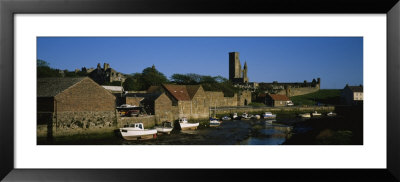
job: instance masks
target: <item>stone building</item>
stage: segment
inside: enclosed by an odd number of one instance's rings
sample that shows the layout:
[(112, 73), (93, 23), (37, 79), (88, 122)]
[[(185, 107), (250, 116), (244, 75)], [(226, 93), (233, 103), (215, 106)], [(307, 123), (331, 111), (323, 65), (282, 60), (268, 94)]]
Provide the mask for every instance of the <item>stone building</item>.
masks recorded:
[(362, 104), (363, 100), (363, 87), (362, 85), (356, 86), (349, 86), (347, 83), (343, 90), (341, 94), (341, 100), (346, 104), (351, 105), (355, 105)]
[(91, 79), (87, 77), (65, 77), (63, 78), (38, 78), (37, 83), (37, 125), (47, 125), (47, 135), (52, 136), (60, 132), (68, 132), (69, 129), (76, 129), (85, 130), (95, 128), (99, 128), (110, 127), (116, 123), (115, 98), (111, 93), (99, 85)]
[(286, 95), (272, 94), (266, 94), (265, 97), (265, 102), (263, 102), (267, 105), (275, 107), (286, 106), (287, 106), (288, 101), (290, 101), (290, 100)]
[(101, 85), (108, 83), (113, 83), (111, 82), (119, 81), (124, 82), (126, 78), (123, 73), (118, 72), (112, 68), (110, 66), (108, 63), (104, 63), (103, 68), (101, 68), (100, 63), (98, 63), (97, 68), (93, 70), (90, 70), (89, 77), (91, 78), (97, 83)]
[[(178, 114), (173, 116), (177, 119), (181, 117), (187, 117), (193, 119), (208, 118), (210, 113), (210, 107), (240, 106), (246, 105), (251, 103), (251, 92), (247, 91), (243, 91), (239, 93), (235, 93), (233, 97), (224, 97), (223, 92), (205, 91), (201, 85), (180, 85), (164, 84), (161, 86), (152, 86), (146, 91), (153, 94), (158, 93), (164, 93), (171, 101), (172, 106), (171, 110)], [(157, 108), (157, 102), (155, 106)]]
[(229, 55), (229, 80), (233, 82), (234, 83), (248, 83), (249, 81), (247, 74), (248, 70), (247, 69), (247, 64), (245, 61), (243, 70), (242, 70), (240, 61), (239, 56), (239, 52), (230, 52)]

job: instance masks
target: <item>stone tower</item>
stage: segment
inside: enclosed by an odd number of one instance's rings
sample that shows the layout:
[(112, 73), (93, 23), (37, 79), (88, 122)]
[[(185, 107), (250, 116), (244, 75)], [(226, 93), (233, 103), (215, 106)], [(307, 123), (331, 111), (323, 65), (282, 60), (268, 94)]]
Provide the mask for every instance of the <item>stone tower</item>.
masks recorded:
[(239, 58), (239, 52), (230, 52), (229, 55), (229, 80), (236, 80), (237, 78), (241, 78), (242, 74), (241, 66)]
[(248, 69), (247, 71), (247, 63), (245, 60), (243, 71), (243, 81), (244, 83), (248, 83), (249, 79), (248, 81), (247, 73)]

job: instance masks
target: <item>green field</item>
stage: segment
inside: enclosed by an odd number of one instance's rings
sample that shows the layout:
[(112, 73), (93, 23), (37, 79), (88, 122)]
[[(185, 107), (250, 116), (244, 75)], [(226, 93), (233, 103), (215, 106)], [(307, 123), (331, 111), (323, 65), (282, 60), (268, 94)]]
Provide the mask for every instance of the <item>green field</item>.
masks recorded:
[(342, 90), (340, 89), (322, 89), (317, 92), (309, 94), (297, 96), (294, 96), (290, 98), (293, 102), (295, 106), (306, 105), (315, 105), (318, 103), (328, 105), (336, 105), (340, 104), (340, 95)]

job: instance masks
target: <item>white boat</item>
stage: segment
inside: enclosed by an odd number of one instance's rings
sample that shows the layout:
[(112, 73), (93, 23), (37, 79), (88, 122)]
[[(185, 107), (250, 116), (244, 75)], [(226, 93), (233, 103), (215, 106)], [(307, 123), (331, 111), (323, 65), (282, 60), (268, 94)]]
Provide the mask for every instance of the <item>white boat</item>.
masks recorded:
[(276, 115), (271, 113), (272, 112), (266, 112), (263, 114), (263, 118), (266, 119), (272, 119), (276, 118)]
[(237, 119), (238, 117), (237, 113), (234, 113), (232, 117), (232, 119)]
[(336, 113), (330, 112), (326, 114), (328, 115), (326, 116), (336, 116)]
[(170, 134), (170, 133), (173, 129), (172, 124), (171, 126), (171, 122), (163, 122), (161, 126), (156, 126), (155, 129), (157, 130), (157, 134), (159, 133), (163, 133)]
[(316, 111), (315, 110), (312, 114), (313, 117), (317, 116), (321, 116), (321, 113), (319, 113)]
[(221, 118), (223, 121), (231, 120), (232, 119), (228, 116), (225, 116)]
[(311, 116), (311, 114), (309, 113), (305, 113), (303, 114), (299, 114), (300, 117), (305, 118), (310, 118)]
[(199, 125), (199, 123), (190, 123), (188, 122), (186, 117), (181, 118), (179, 119), (179, 123), (181, 128), (181, 130), (190, 130), (194, 129), (193, 130), (197, 129), (197, 128)]
[(133, 123), (135, 124), (126, 125), (122, 128), (120, 128), (120, 132), (122, 136), (125, 140), (134, 140), (149, 139), (156, 138), (157, 129), (144, 129), (143, 123)]
[(252, 119), (256, 119), (257, 120), (261, 118), (260, 115), (255, 115), (251, 116)]
[(241, 117), (241, 119), (250, 119), (250, 118), (247, 113), (243, 113)]
[(219, 118), (216, 118), (210, 117), (210, 127), (215, 127), (220, 125), (222, 123), (217, 119)]

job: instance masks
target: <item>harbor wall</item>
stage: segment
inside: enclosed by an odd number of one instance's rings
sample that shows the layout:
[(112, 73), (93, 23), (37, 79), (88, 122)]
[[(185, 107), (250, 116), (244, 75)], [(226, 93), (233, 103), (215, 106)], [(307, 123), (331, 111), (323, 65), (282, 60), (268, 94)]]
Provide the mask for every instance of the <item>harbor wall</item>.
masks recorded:
[(335, 110), (335, 106), (295, 106), (293, 107), (217, 107), (216, 110), (216, 114), (221, 114), (228, 115), (234, 113), (245, 113), (243, 112), (250, 113), (260, 113), (260, 114), (264, 112), (300, 112), (298, 113), (305, 112), (311, 112), (315, 111), (322, 112), (328, 112), (333, 111)]
[(86, 134), (112, 132), (117, 129), (127, 124), (143, 122), (145, 128), (151, 128), (156, 124), (154, 115), (149, 116), (137, 117), (121, 117), (117, 116), (115, 112), (92, 112), (84, 113), (80, 112), (78, 113), (72, 112), (74, 113), (58, 113), (57, 119), (52, 120), (55, 122), (49, 122), (46, 124), (41, 123), (37, 125), (37, 137), (45, 137), (52, 138), (50, 137), (69, 136), (79, 134)]

